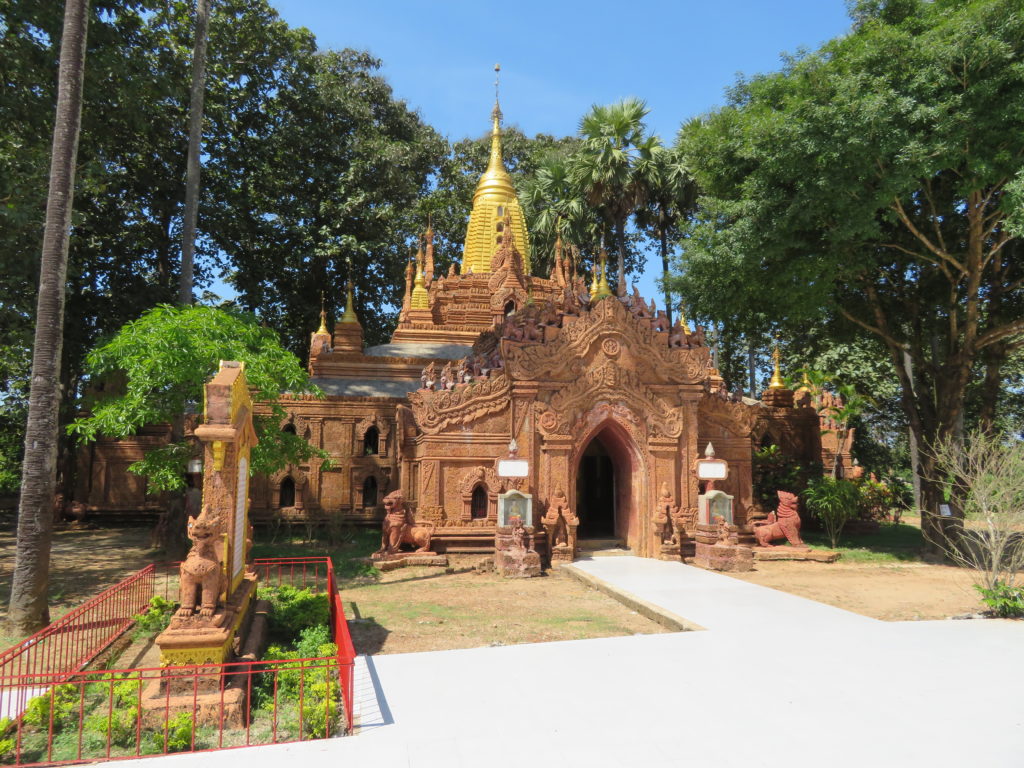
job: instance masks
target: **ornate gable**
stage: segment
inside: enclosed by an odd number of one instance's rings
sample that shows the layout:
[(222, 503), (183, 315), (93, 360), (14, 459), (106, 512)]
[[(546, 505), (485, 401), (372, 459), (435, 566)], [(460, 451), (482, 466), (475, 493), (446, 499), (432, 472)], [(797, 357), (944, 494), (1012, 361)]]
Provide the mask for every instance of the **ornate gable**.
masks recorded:
[(665, 332), (652, 331), (650, 319), (635, 317), (618, 299), (608, 298), (597, 303), (589, 312), (585, 312), (563, 327), (556, 338), (543, 344), (516, 345), (505, 343), (503, 353), (507, 369), (515, 380), (573, 381), (577, 379), (586, 366), (600, 354), (609, 358), (618, 358), (623, 349), (643, 370), (637, 372), (641, 380), (648, 383), (695, 384), (703, 382), (711, 369), (710, 355), (706, 348), (685, 349), (668, 347)]

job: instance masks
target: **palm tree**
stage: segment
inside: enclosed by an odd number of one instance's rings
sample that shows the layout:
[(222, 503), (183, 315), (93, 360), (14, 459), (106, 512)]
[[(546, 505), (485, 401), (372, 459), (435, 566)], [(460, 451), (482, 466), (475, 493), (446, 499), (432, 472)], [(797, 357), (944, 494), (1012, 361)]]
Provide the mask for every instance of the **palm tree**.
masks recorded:
[(194, 48), (193, 52), (189, 120), (189, 132), (186, 173), (186, 192), (183, 222), (181, 268), (179, 284), (179, 303), (186, 305), (192, 304), (195, 241), (200, 183), (200, 157), (206, 72), (206, 56), (210, 7), (210, 0), (197, 0)]
[(65, 288), (75, 172), (80, 125), (89, 6), (88, 0), (66, 0), (58, 79), (58, 93), (53, 137), (50, 175), (42, 247), (30, 392), (19, 508), (15, 566), (8, 613), (11, 633), (25, 635), (48, 623), (47, 589), (55, 495), (60, 391), (60, 367), (63, 339)]
[(614, 232), (618, 255), (617, 268), (618, 276), (617, 291), (621, 294), (625, 289), (626, 226), (629, 218), (646, 200), (646, 179), (652, 171), (652, 158), (659, 141), (657, 137), (645, 135), (644, 118), (649, 111), (642, 100), (631, 98), (606, 106), (595, 105), (581, 120), (579, 132), (583, 139), (579, 152), (573, 158), (570, 177), (582, 196), (597, 210)]
[(654, 231), (659, 240), (660, 252), (663, 269), (663, 286), (668, 322), (672, 323), (672, 305), (671, 294), (667, 282), (669, 270), (668, 238), (682, 217), (690, 214), (696, 206), (696, 186), (685, 165), (678, 149), (656, 146), (650, 165), (650, 173), (646, 174), (646, 205), (636, 211), (637, 218), (640, 225)]
[(544, 264), (554, 247), (556, 239), (560, 236), (564, 242), (591, 251), (601, 237), (596, 233), (595, 222), (589, 209), (570, 179), (570, 159), (562, 152), (555, 151), (539, 159), (536, 173), (523, 182), (521, 196), (531, 237), (532, 263), (536, 265)]

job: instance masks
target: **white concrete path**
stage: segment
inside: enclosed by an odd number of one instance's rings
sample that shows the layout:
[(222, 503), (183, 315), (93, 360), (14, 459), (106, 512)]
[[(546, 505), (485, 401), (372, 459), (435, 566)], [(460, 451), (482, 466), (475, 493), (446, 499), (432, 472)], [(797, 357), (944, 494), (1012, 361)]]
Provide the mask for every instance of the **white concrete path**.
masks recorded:
[(1024, 766), (1024, 622), (993, 621), (881, 622), (685, 565), (617, 556), (579, 562), (574, 566), (707, 628), (701, 631), (362, 658), (358, 671), (359, 734), (342, 739), (145, 760), (161, 768), (188, 765), (278, 768), (282, 765), (426, 768), (554, 766), (560, 767), (771, 766), (891, 766), (1017, 768)]

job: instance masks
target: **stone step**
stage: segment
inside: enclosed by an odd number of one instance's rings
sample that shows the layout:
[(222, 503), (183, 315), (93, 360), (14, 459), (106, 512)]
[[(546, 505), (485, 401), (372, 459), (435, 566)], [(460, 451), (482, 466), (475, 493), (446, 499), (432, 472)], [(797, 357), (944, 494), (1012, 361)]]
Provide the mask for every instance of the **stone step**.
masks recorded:
[(617, 549), (626, 549), (625, 544), (621, 539), (615, 538), (593, 538), (591, 539), (579, 539), (577, 542), (577, 548), (582, 551), (606, 550)]

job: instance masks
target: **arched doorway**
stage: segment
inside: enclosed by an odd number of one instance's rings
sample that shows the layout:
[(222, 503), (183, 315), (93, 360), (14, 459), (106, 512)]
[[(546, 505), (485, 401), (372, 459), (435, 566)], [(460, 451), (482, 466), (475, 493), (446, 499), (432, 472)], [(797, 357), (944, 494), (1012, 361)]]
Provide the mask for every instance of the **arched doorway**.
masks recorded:
[(596, 432), (579, 455), (576, 474), (576, 513), (579, 518), (578, 539), (618, 539), (635, 549), (639, 544), (639, 522), (636, 514), (637, 500), (642, 488), (643, 479), (636, 453), (626, 432), (614, 422), (609, 422)]

